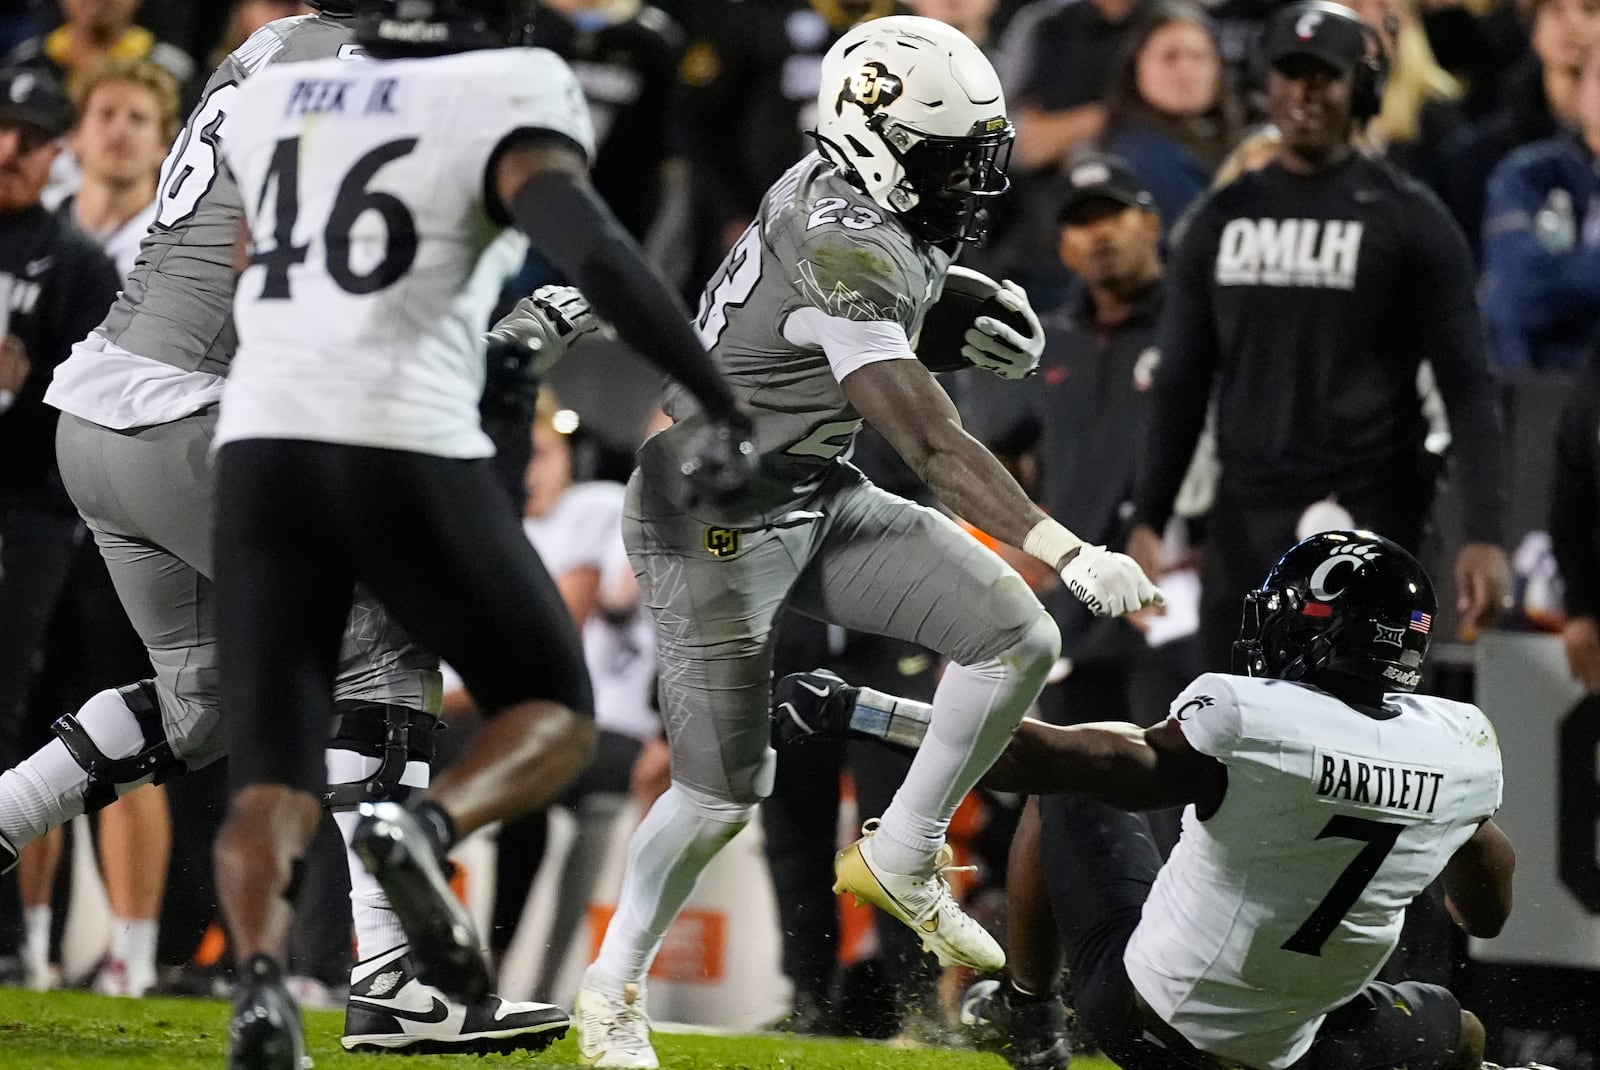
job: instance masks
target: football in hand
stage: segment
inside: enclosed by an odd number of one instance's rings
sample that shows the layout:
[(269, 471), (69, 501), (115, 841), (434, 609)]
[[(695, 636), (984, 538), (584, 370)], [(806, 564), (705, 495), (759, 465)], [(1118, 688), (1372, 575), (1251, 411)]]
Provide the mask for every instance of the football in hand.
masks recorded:
[(1008, 308), (995, 298), (1001, 284), (980, 273), (963, 267), (953, 267), (948, 270), (942, 295), (926, 313), (915, 349), (916, 358), (931, 371), (938, 373), (956, 371), (973, 366), (962, 353), (966, 333), (980, 317), (987, 316), (1009, 325), (1025, 335), (1030, 333), (1031, 327), (1025, 316)]

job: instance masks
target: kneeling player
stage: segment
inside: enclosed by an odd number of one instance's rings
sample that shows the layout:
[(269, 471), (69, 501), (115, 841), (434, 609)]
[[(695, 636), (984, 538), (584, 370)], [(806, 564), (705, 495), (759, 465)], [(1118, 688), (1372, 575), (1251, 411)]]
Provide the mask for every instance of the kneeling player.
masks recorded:
[[(1483, 1028), (1444, 987), (1410, 982), (1390, 986), (1372, 980), (1397, 945), (1406, 906), (1442, 873), (1452, 916), (1472, 936), (1496, 936), (1510, 913), (1514, 851), (1491, 817), (1501, 801), (1501, 764), (1494, 728), (1473, 705), (1414, 695), (1436, 601), (1427, 575), (1403, 548), (1370, 532), (1330, 532), (1305, 540), (1282, 558), (1259, 590), (1249, 593), (1236, 658), (1241, 675), (1204, 674), (1173, 702), (1168, 720), (1149, 729), (1111, 722), (1064, 727), (1028, 720), (983, 782), (992, 788), (1043, 795), (1069, 831), (1045, 862), (1081, 1021), (1100, 1048), (1126, 1070), (1203, 1065), (1344, 1070), (1405, 1066), (1413, 1070), (1475, 1070), (1483, 1060)], [(844, 731), (919, 746), (927, 708), (808, 673), (780, 681), (773, 726), (780, 742)], [(1181, 839), (1164, 867), (1139, 810), (1186, 805)]]

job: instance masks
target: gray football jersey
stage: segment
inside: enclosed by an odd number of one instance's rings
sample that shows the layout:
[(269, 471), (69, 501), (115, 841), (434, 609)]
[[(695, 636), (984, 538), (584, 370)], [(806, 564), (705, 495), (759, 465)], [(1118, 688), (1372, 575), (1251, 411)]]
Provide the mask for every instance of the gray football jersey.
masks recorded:
[[(847, 401), (822, 348), (787, 341), (784, 327), (795, 310), (813, 306), (829, 315), (863, 321), (895, 321), (915, 340), (926, 311), (942, 290), (951, 255), (912, 236), (896, 216), (848, 183), (833, 166), (814, 153), (790, 169), (765, 195), (756, 219), (729, 253), (702, 296), (695, 325), (737, 398), (751, 411), (761, 468), (749, 495), (719, 508), (701, 507), (694, 514), (701, 519), (725, 527), (766, 527), (803, 508), (835, 466), (847, 463), (861, 420)], [(686, 500), (681, 470), (704, 419), (692, 397), (675, 383), (669, 387), (664, 405), (675, 424), (646, 442), (639, 455), (643, 474), (674, 501)]]
[(187, 370), (225, 375), (237, 346), (231, 312), (236, 276), (234, 254), (243, 214), (236, 183), (221, 163), (220, 144), (240, 83), (267, 64), (325, 58), (351, 52), (350, 24), (311, 15), (279, 19), (260, 29), (218, 67), (163, 166), (159, 181), (157, 214), (123, 290), (96, 332), (129, 352)]

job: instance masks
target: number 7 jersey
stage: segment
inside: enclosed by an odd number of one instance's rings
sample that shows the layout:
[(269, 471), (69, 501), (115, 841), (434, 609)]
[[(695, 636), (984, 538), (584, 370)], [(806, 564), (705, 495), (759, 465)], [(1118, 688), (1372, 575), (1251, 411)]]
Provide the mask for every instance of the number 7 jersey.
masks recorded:
[(479, 426), (478, 405), (484, 383), (483, 335), (505, 280), (522, 265), (527, 243), (489, 198), (491, 163), (506, 139), (521, 131), (557, 133), (592, 154), (592, 130), (577, 80), (560, 59), (544, 50), (509, 48), (436, 57), (348, 63), (332, 60), (268, 67), (240, 89), (224, 150), (250, 226), (249, 266), (239, 278), (233, 309), (240, 343), (223, 399), (217, 439), (292, 438), (413, 451), (443, 457), (482, 457), (494, 451)]
[(1277, 680), (1206, 674), (1175, 700), (1171, 713), (1192, 746), (1227, 766), (1227, 789), (1217, 812), (1201, 822), (1192, 806), (1185, 812), (1181, 839), (1156, 880), (1123, 958), (1130, 981), (1153, 1010), (1200, 1049), (1260, 1070), (1282, 1070), (1304, 1055), (1326, 1013), (1350, 999), (1372, 979), (1396, 947), (1408, 904), (1441, 873), (1453, 854), (1501, 804), (1502, 772), (1495, 732), (1482, 712), (1468, 704), (1410, 694), (1386, 695), (1387, 718), (1370, 716), (1313, 687)]

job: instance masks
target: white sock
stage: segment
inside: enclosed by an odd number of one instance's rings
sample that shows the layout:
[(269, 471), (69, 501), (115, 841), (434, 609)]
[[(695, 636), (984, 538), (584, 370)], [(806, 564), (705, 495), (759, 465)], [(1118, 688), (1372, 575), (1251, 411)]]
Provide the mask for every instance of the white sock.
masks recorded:
[[(17, 849), (83, 813), (83, 795), (88, 777), (59, 739), (53, 739), (12, 769), (0, 774), (0, 832)], [(105, 690), (91, 697), (76, 713), (80, 724), (107, 758), (124, 758), (137, 754), (144, 746), (143, 734), (134, 716), (116, 690)]]
[(999, 657), (973, 666), (948, 665), (935, 692), (931, 722), (902, 785), (881, 818), (877, 834), (868, 841), (872, 863), (896, 874), (926, 873), (944, 841), (948, 824), (960, 802), (1000, 755), (1043, 686), (1060, 644), (1051, 622), (1048, 631), (1039, 626)]
[(625, 983), (642, 983), (669, 926), (693, 891), (706, 865), (752, 818), (755, 806), (720, 801), (693, 789), (674, 783), (654, 804), (633, 835), (618, 903), (595, 961), (585, 974), (583, 985), (620, 998)]
[(124, 963), (131, 978), (142, 979), (154, 977), (158, 927), (158, 921), (154, 919), (130, 919), (113, 916), (110, 954)]
[(25, 940), (23, 952), (25, 961), (33, 971), (40, 972), (48, 968), (50, 957), (50, 938), (52, 918), (52, 907), (48, 905), (24, 907)]
[[(346, 856), (351, 886), (351, 911), (356, 941), (358, 962), (382, 954), (407, 941), (407, 937), (381, 887), (354, 852), (348, 849), (360, 817), (356, 811), (341, 811), (334, 815), (346, 848)], [(346, 750), (329, 748), (325, 753), (329, 784), (340, 784), (365, 779), (378, 769), (381, 760)], [(428, 766), (423, 762), (410, 761), (401, 782), (417, 788), (426, 788), (429, 778)]]

